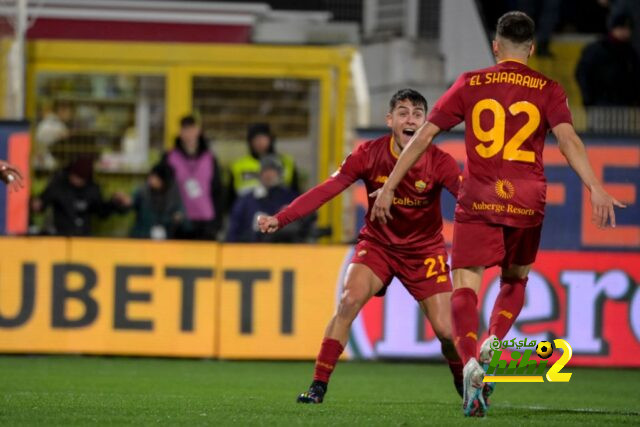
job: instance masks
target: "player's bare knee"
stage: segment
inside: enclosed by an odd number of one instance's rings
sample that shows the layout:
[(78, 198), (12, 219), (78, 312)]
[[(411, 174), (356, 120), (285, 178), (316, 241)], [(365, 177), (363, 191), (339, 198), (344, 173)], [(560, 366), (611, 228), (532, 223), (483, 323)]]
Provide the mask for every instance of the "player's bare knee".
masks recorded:
[(359, 292), (355, 292), (351, 290), (346, 289), (343, 293), (340, 300), (337, 312), (339, 317), (352, 319), (356, 317), (360, 309), (366, 301), (366, 294)]
[(431, 322), (433, 330), (439, 341), (443, 342), (444, 341), (451, 341), (453, 338), (451, 324), (446, 318), (442, 317), (438, 319), (435, 319)]
[(462, 288), (469, 288), (473, 290), (477, 293), (479, 291), (482, 280), (482, 275), (484, 271), (484, 267), (468, 267), (464, 268), (460, 268), (454, 269), (452, 273), (453, 279), (453, 286), (454, 290)]

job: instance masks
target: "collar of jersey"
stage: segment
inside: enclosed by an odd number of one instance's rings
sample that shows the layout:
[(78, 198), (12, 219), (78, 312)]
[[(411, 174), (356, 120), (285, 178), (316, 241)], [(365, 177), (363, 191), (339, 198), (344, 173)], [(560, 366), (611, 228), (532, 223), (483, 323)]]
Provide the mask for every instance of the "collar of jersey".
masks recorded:
[(394, 137), (392, 133), (390, 140), (389, 149), (392, 156), (396, 159), (400, 158), (399, 157), (394, 151), (393, 149), (394, 145)]
[(506, 62), (514, 62), (518, 63), (522, 65), (528, 65), (522, 61), (515, 59), (509, 58), (508, 58), (498, 61), (498, 65), (499, 64)]

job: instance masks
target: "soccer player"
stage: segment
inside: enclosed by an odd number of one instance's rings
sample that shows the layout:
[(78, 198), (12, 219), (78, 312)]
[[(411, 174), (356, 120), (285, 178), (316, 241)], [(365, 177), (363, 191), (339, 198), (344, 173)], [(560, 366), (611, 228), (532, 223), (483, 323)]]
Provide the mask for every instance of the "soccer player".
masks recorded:
[[(434, 146), (410, 171), (408, 175), (400, 184), (397, 197), (393, 199), (397, 214), (395, 219), (384, 225), (369, 220), (369, 214), (365, 219), (366, 225), (361, 229), (351, 262), (348, 268), (343, 291), (336, 313), (329, 322), (315, 366), (313, 381), (308, 391), (299, 395), (297, 401), (303, 403), (321, 403), (327, 390), (329, 379), (348, 339), (350, 326), (365, 303), (374, 295), (383, 296), (394, 275), (398, 277), (408, 291), (417, 301), (430, 322), (441, 344), (443, 353), (449, 364), (458, 393), (462, 394), (462, 365), (452, 341), (450, 318), (451, 285), (442, 228), (440, 197), (443, 186), (456, 197), (458, 190), (460, 169), (452, 157)], [(312, 212), (343, 191), (358, 179), (363, 180), (369, 193), (380, 188), (395, 164), (397, 158), (414, 133), (426, 121), (427, 103), (422, 94), (410, 89), (397, 91), (391, 99), (389, 112), (386, 116), (386, 123), (392, 134), (362, 143), (344, 161), (339, 170), (323, 183), (311, 189), (274, 216), (260, 216), (257, 221), (261, 231), (271, 233)]]
[(392, 217), (390, 207), (396, 190), (402, 187), (403, 178), (424, 151), (430, 149), (432, 140), (442, 129), (447, 130), (464, 120), (467, 164), (464, 170), (455, 212), (452, 260), (454, 291), (451, 298), (453, 331), (457, 350), (465, 365), (463, 407), (464, 415), (485, 415), (485, 399), (493, 387), (483, 387), (484, 371), (478, 361), (477, 343), (478, 323), (477, 295), (485, 268), (495, 265), (502, 266), (500, 291), (492, 312), (489, 328), (489, 337), (480, 348), (479, 357), (480, 363), (487, 363), (491, 357), (490, 341), (502, 339), (515, 321), (523, 305), (528, 273), (535, 259), (539, 243), (544, 211), (546, 191), (542, 154), (546, 134), (550, 128), (558, 141), (560, 149), (591, 194), (592, 220), (600, 227), (606, 226), (608, 218), (615, 227), (614, 206), (625, 207), (604, 190), (590, 166), (583, 143), (575, 133), (565, 93), (560, 85), (528, 67), (527, 60), (533, 54), (534, 22), (523, 12), (508, 12), (499, 19), (496, 37), (492, 45), (497, 65), (484, 69), (463, 73), (454, 84), (437, 102), (425, 125), (420, 128), (404, 150), (387, 181), (379, 192), (371, 214), (371, 220), (376, 218), (384, 224)]

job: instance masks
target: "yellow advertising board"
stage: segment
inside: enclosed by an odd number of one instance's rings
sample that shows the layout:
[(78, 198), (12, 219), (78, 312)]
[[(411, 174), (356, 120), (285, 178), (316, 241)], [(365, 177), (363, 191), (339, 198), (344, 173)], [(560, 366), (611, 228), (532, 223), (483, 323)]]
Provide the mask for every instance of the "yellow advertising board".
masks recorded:
[(65, 352), (103, 354), (213, 357), (217, 354), (215, 329), (217, 300), (215, 274), (219, 247), (216, 243), (160, 242), (136, 240), (84, 239), (0, 239), (0, 249), (3, 254), (0, 265), (0, 352)]
[(315, 359), (326, 325), (336, 306), (338, 284), (349, 246), (275, 245), (223, 245), (214, 243), (70, 238), (0, 238), (0, 352), (18, 353), (70, 353), (194, 357)]
[(57, 266), (67, 263), (70, 244), (68, 239), (58, 238), (42, 239), (3, 238), (0, 241), (0, 310), (0, 350), (7, 352), (27, 352), (50, 351), (47, 344), (41, 343), (42, 337), (51, 331), (52, 275)]
[(345, 246), (236, 245), (223, 245), (222, 250), (223, 276), (220, 287), (220, 358), (264, 358), (315, 359), (327, 323), (333, 313), (337, 296), (336, 292), (342, 265), (349, 249)]

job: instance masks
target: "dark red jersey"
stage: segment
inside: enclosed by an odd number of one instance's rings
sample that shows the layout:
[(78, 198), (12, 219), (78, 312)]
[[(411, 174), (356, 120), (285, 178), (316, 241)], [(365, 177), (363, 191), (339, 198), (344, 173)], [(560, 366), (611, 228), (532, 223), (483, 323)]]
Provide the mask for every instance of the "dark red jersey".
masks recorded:
[[(364, 227), (360, 230), (359, 239), (368, 240), (402, 252), (438, 250), (444, 247), (440, 201), (441, 190), (445, 186), (455, 197), (458, 192), (460, 170), (455, 160), (437, 147), (432, 145), (410, 170), (396, 189), (391, 212), (394, 218), (384, 225), (377, 221), (371, 222), (369, 218), (374, 199), (370, 197)], [(370, 193), (381, 187), (393, 169), (397, 159), (393, 151), (391, 136), (386, 136), (362, 143), (344, 161), (340, 169), (326, 181), (298, 198), (276, 216), (281, 227), (309, 213), (359, 179), (364, 181), (367, 192)]]
[(462, 74), (455, 83), (439, 100), (427, 119), (442, 129), (447, 130), (464, 120), (467, 160), (455, 213), (456, 220), (462, 222), (480, 222), (500, 224), (516, 227), (530, 227), (540, 224), (543, 218), (546, 195), (546, 184), (542, 159), (545, 137), (549, 130), (559, 124), (572, 122), (565, 92), (560, 85), (517, 61), (504, 61), (494, 66)]

